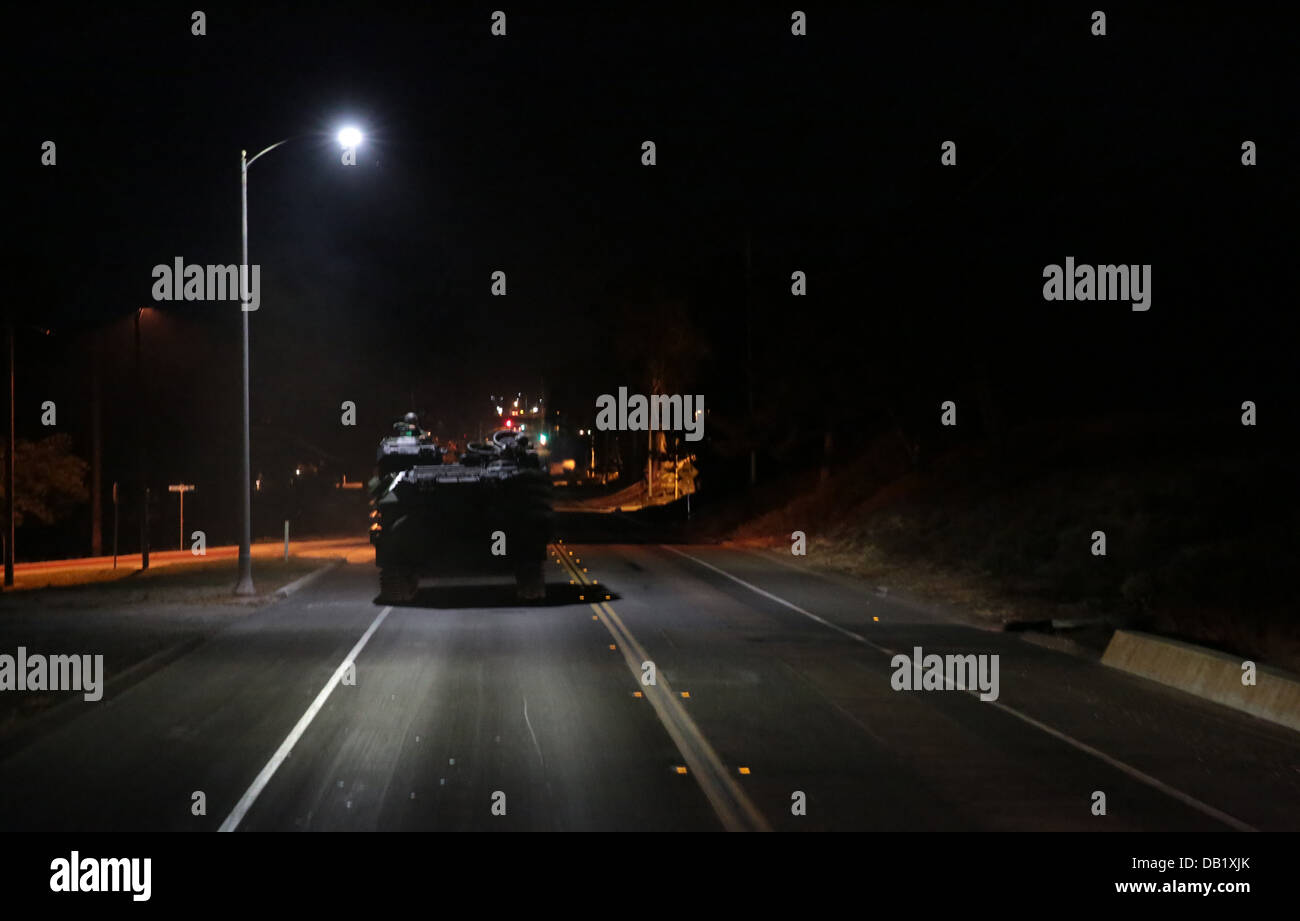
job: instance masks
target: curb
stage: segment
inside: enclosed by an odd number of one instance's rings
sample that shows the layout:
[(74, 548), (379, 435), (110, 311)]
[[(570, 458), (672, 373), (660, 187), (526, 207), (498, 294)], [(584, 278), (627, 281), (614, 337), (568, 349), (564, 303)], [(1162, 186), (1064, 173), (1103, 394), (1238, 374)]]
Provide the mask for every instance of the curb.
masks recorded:
[(337, 559), (278, 589), (273, 593), (273, 597), (280, 599), (287, 598), (298, 591), (330, 572), (346, 564), (346, 559)]
[(1256, 684), (1248, 686), (1242, 684), (1244, 658), (1179, 641), (1135, 631), (1116, 630), (1101, 660), (1104, 665), (1144, 677), (1300, 732), (1300, 677), (1263, 665), (1256, 665)]
[(1095, 651), (1068, 637), (1056, 634), (1025, 631), (1020, 634), (1021, 641), (1092, 662), (1097, 662), (1100, 658)]

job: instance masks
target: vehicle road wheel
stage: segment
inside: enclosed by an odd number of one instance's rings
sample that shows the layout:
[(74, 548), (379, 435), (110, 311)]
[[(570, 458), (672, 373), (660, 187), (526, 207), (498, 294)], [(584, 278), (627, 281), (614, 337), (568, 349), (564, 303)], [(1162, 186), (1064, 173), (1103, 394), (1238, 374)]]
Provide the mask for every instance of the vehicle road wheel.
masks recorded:
[(404, 568), (391, 566), (380, 569), (380, 600), (384, 603), (388, 604), (409, 602), (414, 599), (418, 589), (418, 577), (414, 571)]
[(516, 569), (515, 577), (517, 598), (522, 601), (539, 601), (545, 599), (545, 586), (544, 577), (545, 567), (544, 562), (526, 564)]

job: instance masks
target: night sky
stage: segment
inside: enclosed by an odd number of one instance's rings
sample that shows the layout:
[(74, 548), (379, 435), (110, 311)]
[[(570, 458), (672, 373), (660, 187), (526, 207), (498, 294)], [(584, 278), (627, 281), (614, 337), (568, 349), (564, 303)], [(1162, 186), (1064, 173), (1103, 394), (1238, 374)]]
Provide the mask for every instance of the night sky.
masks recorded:
[[(1294, 33), (1243, 7), (1110, 9), (1105, 38), (1090, 35), (1091, 5), (815, 5), (805, 38), (790, 35), (790, 9), (683, 8), (652, 4), (506, 7), (508, 35), (489, 34), (493, 4), (395, 7), (355, 3), (290, 11), (206, 5), (207, 36), (190, 35), (190, 7), (34, 7), (11, 22), (11, 44), (20, 46), (19, 129), (9, 146), (18, 163), (20, 293), (7, 304), (18, 322), (18, 436), (40, 437), (40, 402), (57, 400), (60, 424), (88, 458), (88, 342), (106, 347), (105, 478), (131, 476), (139, 411), (131, 387), (130, 319), (137, 306), (159, 307), (144, 318), (146, 441), (156, 482), (197, 481), (213, 515), (234, 499), (239, 417), (239, 305), (153, 302), (151, 269), (157, 263), (239, 261), (239, 153), (303, 134), (249, 171), (250, 261), (262, 266), (262, 308), (253, 315), (254, 468), (280, 468), (294, 451), (328, 457), (352, 477), (367, 476), (376, 438), (413, 402), (426, 424), (455, 437), (482, 419), (490, 392), (544, 390), (565, 417), (589, 425), (596, 394), (641, 386), (637, 325), (663, 315), (686, 316), (706, 354), (680, 386), (704, 394), (721, 430), (746, 414), (746, 237), (753, 259), (749, 303), (755, 409), (773, 440), (816, 439), (823, 427), (870, 432), (887, 418), (932, 425), (942, 399), (967, 400), (986, 385), (1011, 421), (1080, 418), (1139, 410), (1234, 419), (1244, 398), (1294, 418), (1294, 292), (1296, 140)], [(1153, 306), (1042, 300), (1042, 268), (1070, 256), (1083, 263), (1152, 263)], [(367, 132), (355, 168), (342, 167), (333, 134), (348, 122)], [(808, 273), (808, 296), (790, 296), (791, 271)], [(490, 274), (508, 272), (508, 296), (490, 296)], [(358, 426), (339, 425), (341, 401), (357, 403)], [(939, 165), (942, 141), (957, 142), (957, 167)], [(40, 166), (40, 144), (57, 142), (57, 167)], [(1241, 141), (1258, 144), (1258, 166), (1241, 166)], [(642, 141), (656, 142), (658, 165), (641, 166)]]

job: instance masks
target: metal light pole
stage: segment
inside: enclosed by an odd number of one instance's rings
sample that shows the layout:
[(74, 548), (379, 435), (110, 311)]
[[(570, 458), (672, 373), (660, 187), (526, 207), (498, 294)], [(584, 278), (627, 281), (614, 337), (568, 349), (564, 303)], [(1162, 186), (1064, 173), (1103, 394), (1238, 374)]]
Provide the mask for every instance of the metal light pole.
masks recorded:
[(102, 369), (100, 335), (98, 331), (91, 338), (91, 398), (92, 436), (91, 557), (99, 557), (103, 555), (102, 462), (102, 400), (101, 373)]
[(257, 159), (292, 139), (285, 139), (267, 147), (249, 159), (246, 150), (241, 150), (241, 222), (242, 252), (240, 281), (242, 336), (242, 437), (241, 460), (241, 527), (238, 557), (238, 575), (234, 593), (238, 595), (255, 595), (251, 566), (251, 465), (250, 374), (249, 299), (251, 293), (249, 282), (247, 187), (248, 169)]
[(6, 327), (6, 357), (9, 382), (8, 421), (4, 467), (6, 518), (4, 541), (4, 587), (14, 586), (15, 497), (14, 492), (14, 466), (15, 438), (14, 415), (15, 399), (14, 395), (15, 373), (14, 327), (11, 320)]
[[(750, 438), (755, 437), (753, 433), (754, 421), (753, 374), (752, 367), (752, 326), (751, 313), (752, 265), (751, 232), (747, 227), (745, 239), (745, 316), (746, 342), (746, 376), (748, 400), (749, 423), (751, 428)], [(756, 445), (752, 445), (750, 452), (750, 485), (751, 489), (757, 484), (757, 458)]]
[[(294, 138), (287, 138), (268, 146), (249, 159), (246, 150), (241, 150), (241, 213), (242, 255), (240, 283), (242, 323), (242, 440), (241, 463), (241, 531), (238, 558), (238, 578), (234, 591), (236, 595), (255, 595), (251, 567), (251, 502), (250, 391), (249, 286), (247, 186), (248, 169), (256, 160)], [(356, 128), (346, 128), (339, 132), (338, 139), (345, 150), (353, 149), (362, 142), (362, 134)]]
[(248, 302), (249, 292), (247, 189), (247, 173), (249, 162), (246, 150), (241, 150), (241, 208), (242, 254), (240, 282), (242, 333), (242, 439), (241, 462), (241, 530), (238, 557), (238, 578), (234, 591), (236, 595), (255, 595), (251, 569), (251, 503), (250, 404), (249, 382), (250, 378), (249, 309)]
[(141, 508), (140, 513), (140, 530), (141, 570), (149, 570), (149, 531), (148, 518), (149, 490), (147, 484), (146, 461), (143, 414), (144, 401), (141, 336), (141, 321), (144, 308), (138, 308), (135, 313), (134, 326), (135, 350), (135, 368), (137, 404), (136, 438), (137, 442), (137, 470), (139, 481)]

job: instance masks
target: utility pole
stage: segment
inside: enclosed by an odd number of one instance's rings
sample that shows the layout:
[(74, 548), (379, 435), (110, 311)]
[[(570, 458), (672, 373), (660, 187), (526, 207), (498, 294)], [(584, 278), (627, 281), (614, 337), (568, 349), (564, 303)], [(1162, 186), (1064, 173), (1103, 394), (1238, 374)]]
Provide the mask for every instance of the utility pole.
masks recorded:
[(97, 330), (91, 337), (91, 378), (92, 452), (92, 478), (91, 491), (92, 515), (91, 556), (100, 558), (103, 554), (102, 475), (102, 401), (101, 382), (102, 370), (101, 365), (102, 359), (99, 338), (101, 334)]
[(829, 418), (825, 424), (823, 439), (823, 454), (819, 477), (819, 489), (824, 487), (829, 481), (831, 473), (831, 465), (834, 440)]
[[(751, 240), (752, 234), (746, 227), (745, 246), (745, 311), (746, 333), (746, 374), (749, 418), (752, 438), (754, 420), (754, 404), (753, 393), (751, 312), (752, 254)], [(750, 487), (756, 486), (757, 476), (756, 445), (752, 445), (750, 453)]]
[(113, 568), (117, 569), (118, 545), (118, 532), (119, 516), (118, 493), (118, 482), (114, 481), (112, 488), (113, 512)]
[(149, 569), (149, 548), (148, 511), (149, 491), (147, 485), (144, 439), (145, 430), (141, 336), (141, 318), (145, 308), (138, 308), (135, 315), (134, 324), (135, 352), (135, 367), (137, 402), (136, 424), (137, 460), (141, 507), (140, 524), (141, 570)]
[(4, 472), (5, 485), (6, 525), (4, 543), (4, 586), (8, 588), (14, 585), (15, 498), (14, 473), (15, 433), (15, 367), (14, 328), (11, 318), (6, 326), (6, 351), (9, 386), (8, 417)]

